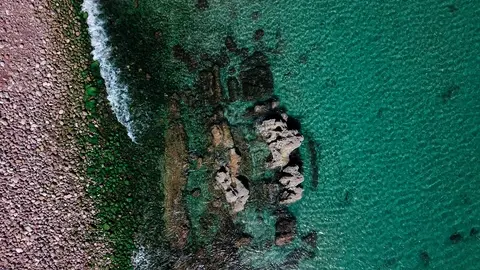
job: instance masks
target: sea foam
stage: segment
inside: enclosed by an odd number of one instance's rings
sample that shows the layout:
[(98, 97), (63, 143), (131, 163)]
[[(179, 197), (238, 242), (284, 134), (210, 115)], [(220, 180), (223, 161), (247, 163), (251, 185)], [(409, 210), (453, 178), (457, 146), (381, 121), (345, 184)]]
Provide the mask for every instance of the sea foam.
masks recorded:
[(109, 38), (105, 26), (105, 22), (101, 17), (100, 5), (98, 0), (84, 0), (82, 7), (83, 11), (88, 13), (87, 23), (88, 25), (88, 30), (91, 40), (93, 59), (98, 61), (100, 65), (100, 72), (103, 79), (104, 79), (107, 92), (107, 97), (114, 112), (119, 122), (126, 127), (129, 137), (135, 142), (136, 140), (132, 117), (130, 111), (131, 99), (129, 95), (128, 86), (120, 81), (120, 69), (113, 64), (112, 57), (112, 49), (109, 43)]

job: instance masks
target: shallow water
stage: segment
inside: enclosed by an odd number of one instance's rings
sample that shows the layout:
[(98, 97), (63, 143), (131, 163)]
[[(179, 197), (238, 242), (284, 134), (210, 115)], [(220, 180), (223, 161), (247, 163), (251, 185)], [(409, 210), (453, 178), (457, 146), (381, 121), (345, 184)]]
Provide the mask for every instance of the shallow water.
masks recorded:
[[(170, 19), (169, 27), (182, 30), (169, 32), (172, 42), (180, 42), (189, 50), (213, 52), (223, 46), (226, 34), (234, 36), (240, 47), (268, 51), (275, 82), (275, 93), (293, 116), (302, 122), (302, 132), (317, 143), (319, 183), (317, 189), (312, 186), (311, 163), (304, 162), (306, 178), (304, 198), (290, 207), (297, 217), (298, 235), (302, 236), (313, 230), (319, 234), (315, 258), (300, 261), (300, 269), (480, 269), (480, 238), (468, 235), (471, 229), (480, 227), (480, 92), (480, 1), (387, 1), (267, 1), (209, 1), (209, 8), (203, 11), (196, 10), (194, 3), (149, 0), (144, 2), (157, 7), (154, 13)], [(241, 250), (243, 260), (263, 269), (277, 269), (289, 251), (301, 244), (299, 239), (289, 248), (250, 249)], [(237, 221), (252, 231), (263, 224), (274, 224), (267, 216), (261, 224), (254, 218), (256, 214), (245, 211)], [(273, 227), (263, 227), (255, 232), (266, 239), (272, 238)], [(266, 32), (262, 42), (253, 41), (253, 33), (260, 28)], [(456, 244), (448, 239), (455, 232), (462, 233), (463, 239)], [(305, 143), (300, 151), (307, 161), (310, 157)], [(422, 252), (430, 257), (428, 267), (422, 259)]]

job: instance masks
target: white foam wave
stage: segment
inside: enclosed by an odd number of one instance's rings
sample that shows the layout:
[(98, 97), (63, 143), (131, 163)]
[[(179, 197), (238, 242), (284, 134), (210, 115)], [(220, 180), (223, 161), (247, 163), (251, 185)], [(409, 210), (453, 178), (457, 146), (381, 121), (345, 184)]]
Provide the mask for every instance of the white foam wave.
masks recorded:
[(133, 121), (130, 111), (131, 98), (130, 98), (127, 85), (121, 82), (119, 78), (120, 69), (114, 66), (112, 59), (112, 49), (109, 43), (109, 38), (105, 26), (105, 22), (101, 17), (100, 5), (98, 0), (84, 0), (82, 7), (83, 11), (88, 13), (87, 23), (93, 49), (92, 53), (93, 59), (98, 61), (100, 65), (100, 71), (101, 75), (104, 80), (107, 91), (107, 97), (114, 112), (119, 122), (126, 127), (129, 136), (135, 143), (136, 139), (134, 132)]

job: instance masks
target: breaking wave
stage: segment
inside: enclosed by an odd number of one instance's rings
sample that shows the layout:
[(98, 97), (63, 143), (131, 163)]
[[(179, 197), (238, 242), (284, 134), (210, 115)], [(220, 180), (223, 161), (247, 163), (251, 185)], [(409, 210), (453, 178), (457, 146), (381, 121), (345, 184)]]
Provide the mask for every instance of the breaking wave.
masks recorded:
[(129, 136), (135, 143), (136, 139), (133, 124), (132, 116), (130, 110), (131, 99), (129, 95), (128, 86), (120, 81), (120, 69), (114, 66), (112, 59), (112, 49), (109, 43), (109, 38), (105, 26), (105, 22), (101, 17), (100, 5), (98, 0), (84, 0), (82, 7), (83, 11), (88, 13), (87, 23), (88, 25), (88, 30), (91, 40), (93, 59), (99, 62), (101, 75), (105, 82), (107, 93), (107, 97), (118, 121), (126, 127)]

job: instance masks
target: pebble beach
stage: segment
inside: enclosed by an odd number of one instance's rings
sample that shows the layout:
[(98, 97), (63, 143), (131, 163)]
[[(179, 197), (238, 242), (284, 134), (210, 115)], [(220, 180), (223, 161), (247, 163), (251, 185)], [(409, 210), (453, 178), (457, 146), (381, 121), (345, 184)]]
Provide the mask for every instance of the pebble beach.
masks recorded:
[[(48, 1), (38, 0), (26, 1), (25, 0), (0, 1), (0, 186), (0, 269), (86, 269), (105, 255), (107, 248), (102, 244), (87, 240), (95, 212), (94, 208), (85, 191), (88, 180), (84, 176), (84, 168), (80, 149), (75, 137), (82, 131), (85, 114), (78, 107), (81, 103), (82, 89), (75, 77), (75, 70), (84, 63), (74, 61), (72, 56), (79, 54), (75, 44), (64, 35), (66, 29), (78, 30), (80, 25), (68, 20), (73, 10), (62, 8), (62, 13)], [(63, 16), (64, 24), (60, 23)]]

